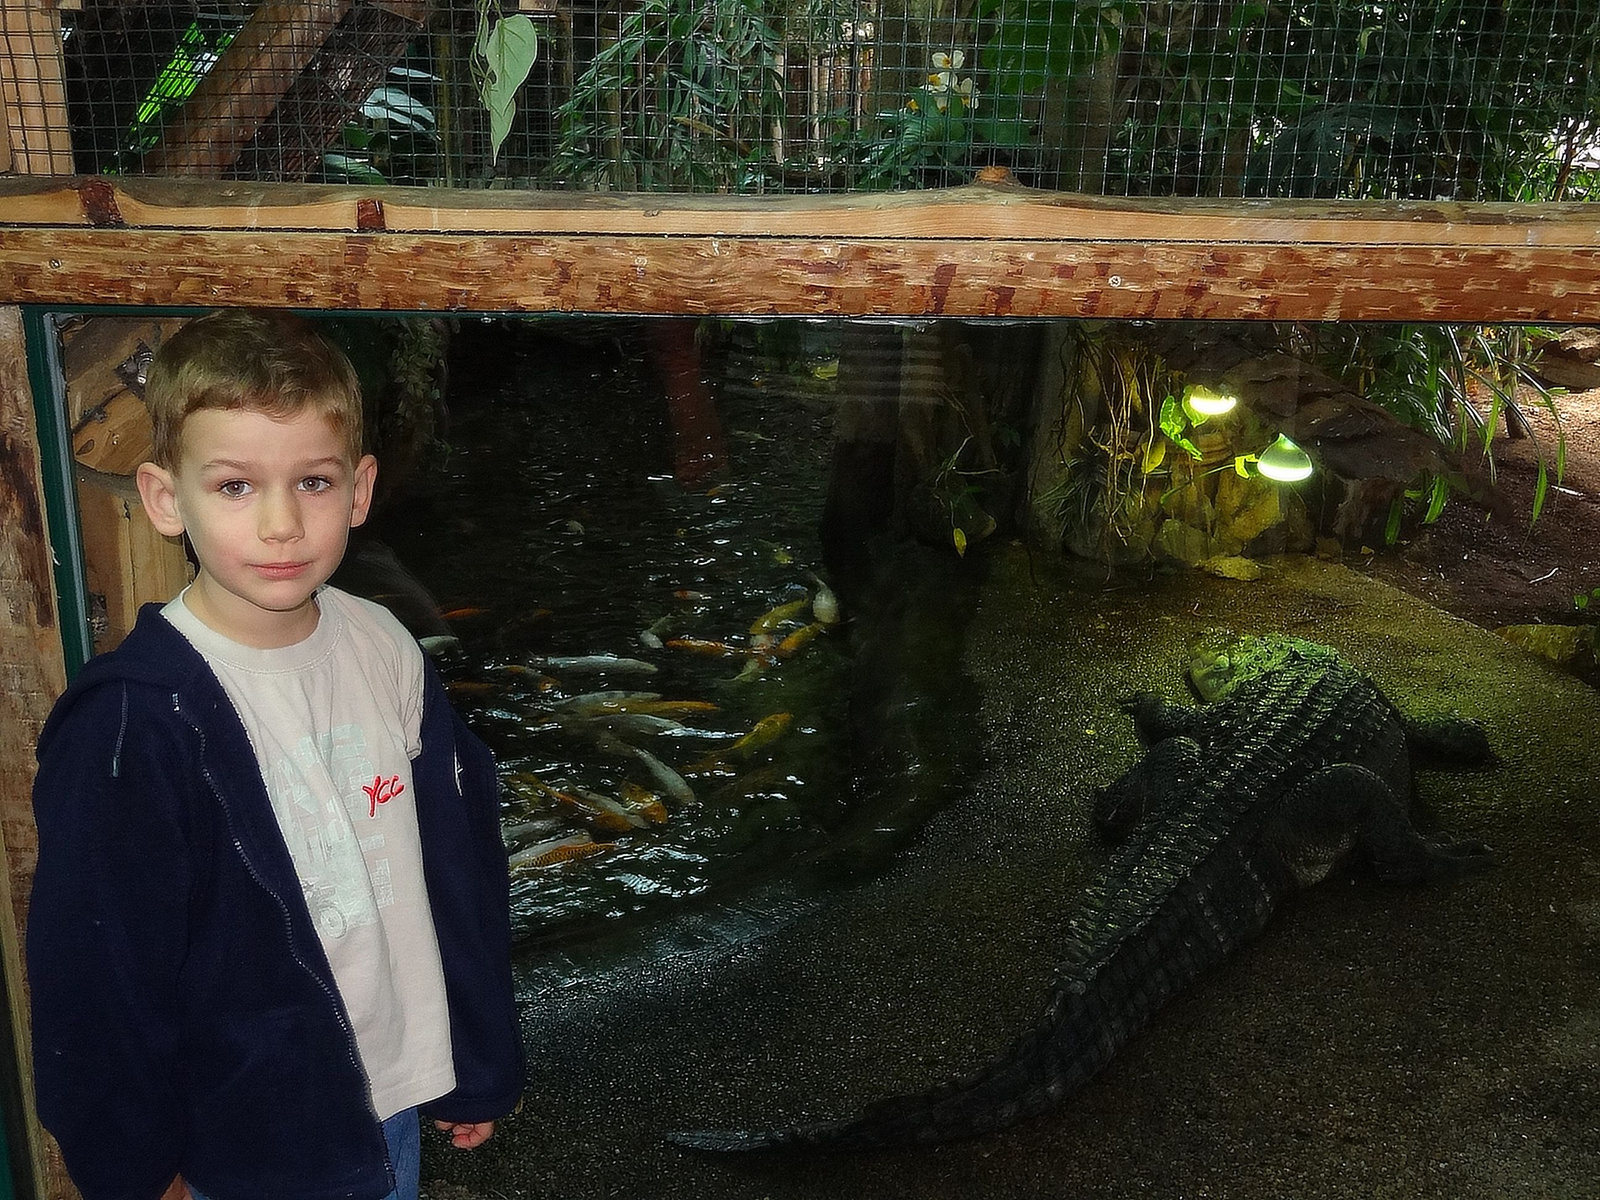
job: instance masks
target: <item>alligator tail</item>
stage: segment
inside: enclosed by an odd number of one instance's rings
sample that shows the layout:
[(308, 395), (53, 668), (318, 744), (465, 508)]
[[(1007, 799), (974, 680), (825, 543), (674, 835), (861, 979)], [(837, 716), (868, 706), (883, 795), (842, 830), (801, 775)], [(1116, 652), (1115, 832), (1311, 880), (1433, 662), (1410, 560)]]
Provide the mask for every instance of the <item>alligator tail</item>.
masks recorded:
[(1261, 931), (1277, 902), (1276, 889), (1234, 857), (1214, 888), (1189, 886), (1172, 889), (1148, 921), (1092, 967), (1085, 962), (1059, 976), (1040, 1021), (995, 1062), (971, 1076), (922, 1093), (883, 1099), (845, 1120), (775, 1129), (682, 1131), (669, 1134), (667, 1139), (681, 1147), (717, 1153), (816, 1148), (851, 1150), (938, 1143), (984, 1135), (1046, 1112), (1093, 1077), (1154, 1013), (1199, 974)]

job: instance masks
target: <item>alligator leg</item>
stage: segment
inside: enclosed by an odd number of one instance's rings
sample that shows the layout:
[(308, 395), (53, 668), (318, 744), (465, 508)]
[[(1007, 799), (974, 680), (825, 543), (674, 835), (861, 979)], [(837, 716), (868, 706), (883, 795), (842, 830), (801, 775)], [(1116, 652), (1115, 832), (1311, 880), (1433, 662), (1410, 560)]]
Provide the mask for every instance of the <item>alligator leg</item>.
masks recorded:
[(1351, 846), (1361, 849), (1381, 882), (1408, 884), (1489, 866), (1492, 860), (1489, 850), (1479, 842), (1421, 835), (1410, 823), (1406, 801), (1397, 795), (1379, 775), (1359, 765), (1341, 764), (1321, 769), (1307, 777), (1279, 807), (1266, 837), (1277, 843), (1303, 885), (1321, 880)]
[(1095, 792), (1093, 798), (1093, 819), (1098, 830), (1108, 842), (1116, 843), (1141, 822), (1159, 812), (1188, 789), (1201, 771), (1202, 755), (1200, 744), (1188, 737), (1169, 737), (1157, 743), (1141, 761), (1111, 785)]
[(1185, 734), (1199, 711), (1193, 707), (1173, 703), (1152, 692), (1140, 691), (1121, 701), (1120, 707), (1133, 718), (1138, 738), (1143, 746), (1152, 746), (1169, 738)]
[(1403, 722), (1409, 747), (1415, 754), (1455, 765), (1484, 766), (1493, 764), (1499, 760), (1489, 745), (1484, 729), (1475, 721), (1454, 717), (1404, 718)]

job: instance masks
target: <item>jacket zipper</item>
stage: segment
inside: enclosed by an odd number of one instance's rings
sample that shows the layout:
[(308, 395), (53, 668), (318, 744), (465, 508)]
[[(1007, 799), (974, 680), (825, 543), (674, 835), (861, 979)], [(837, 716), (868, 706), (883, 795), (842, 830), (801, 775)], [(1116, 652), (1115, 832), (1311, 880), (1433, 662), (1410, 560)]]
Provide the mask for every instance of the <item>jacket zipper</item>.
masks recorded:
[(315, 983), (329, 1001), (334, 1016), (345, 1036), (347, 1055), (365, 1085), (365, 1101), (369, 1113), (378, 1126), (383, 1147), (384, 1165), (392, 1193), (397, 1185), (398, 1175), (388, 1151), (388, 1143), (371, 1097), (370, 1079), (360, 1058), (353, 1030), (344, 1015), (341, 1001), (335, 990), (296, 950), (290, 908), (279, 893), (261, 875), (247, 854), (235, 829), (229, 802), (210, 771), (207, 761), (207, 737), (197, 721), (182, 708), (179, 695), (173, 694), (173, 708), (194, 731), (200, 743), (200, 770), (206, 784), (218, 801), (228, 822), (231, 843), (251, 878), (277, 905), (284, 924), (286, 940), (292, 959)]

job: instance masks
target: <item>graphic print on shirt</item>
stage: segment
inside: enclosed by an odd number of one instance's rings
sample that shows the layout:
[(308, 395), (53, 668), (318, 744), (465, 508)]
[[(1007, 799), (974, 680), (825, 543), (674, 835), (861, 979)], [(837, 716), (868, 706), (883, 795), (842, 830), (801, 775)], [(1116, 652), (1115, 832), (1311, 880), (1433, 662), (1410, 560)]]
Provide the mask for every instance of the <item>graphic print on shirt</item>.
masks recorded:
[(379, 922), (379, 909), (394, 902), (382, 818), (385, 803), (406, 789), (400, 776), (382, 770), (372, 760), (361, 725), (347, 723), (317, 737), (308, 735), (272, 764), (267, 781), (269, 797), (300, 879), (303, 893), (320, 936), (325, 940), (340, 938), (353, 929)]

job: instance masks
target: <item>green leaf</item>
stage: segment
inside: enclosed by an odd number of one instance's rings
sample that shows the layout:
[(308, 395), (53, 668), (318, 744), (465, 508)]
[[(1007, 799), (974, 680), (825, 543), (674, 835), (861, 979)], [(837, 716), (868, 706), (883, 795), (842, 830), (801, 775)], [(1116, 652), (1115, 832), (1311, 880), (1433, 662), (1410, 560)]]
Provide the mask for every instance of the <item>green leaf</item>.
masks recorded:
[(480, 26), (476, 49), (480, 97), (490, 117), (491, 163), (495, 160), (510, 130), (516, 109), (516, 96), (531, 70), (537, 55), (538, 36), (536, 27), (529, 16), (518, 14)]
[(1166, 437), (1196, 460), (1202, 459), (1203, 455), (1196, 445), (1184, 435), (1188, 422), (1180, 400), (1172, 395), (1168, 395), (1163, 402), (1160, 415), (1160, 427)]
[(1435, 476), (1431, 482), (1428, 507), (1423, 520), (1424, 524), (1431, 524), (1435, 522), (1442, 512), (1449, 494), (1448, 484), (1443, 476)]

